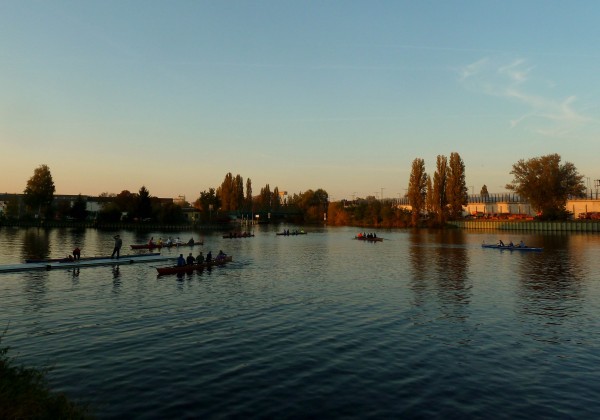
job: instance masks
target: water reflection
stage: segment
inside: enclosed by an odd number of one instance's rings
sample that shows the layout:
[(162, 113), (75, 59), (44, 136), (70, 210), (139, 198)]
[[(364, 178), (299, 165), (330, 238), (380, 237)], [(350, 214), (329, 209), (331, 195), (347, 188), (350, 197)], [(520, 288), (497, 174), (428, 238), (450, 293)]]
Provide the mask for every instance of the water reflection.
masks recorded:
[(41, 310), (49, 303), (47, 296), (48, 291), (46, 274), (42, 272), (38, 273), (32, 273), (32, 275), (26, 277), (24, 284), (24, 293), (29, 304), (25, 308), (25, 312), (37, 312)]
[(112, 291), (115, 295), (116, 294), (120, 293), (121, 281), (121, 277), (119, 265), (114, 265), (112, 268), (113, 283), (113, 287)]
[(469, 316), (465, 309), (470, 302), (472, 285), (468, 281), (467, 271), (468, 273), (469, 260), (463, 230), (457, 230), (447, 231), (441, 230), (436, 233), (435, 240), (442, 245), (435, 249), (435, 257), (437, 277), (437, 288), (442, 310), (446, 316), (462, 320), (466, 319)]
[(528, 321), (533, 328), (527, 334), (540, 341), (556, 343), (563, 341), (564, 328), (557, 328), (566, 323), (569, 323), (571, 318), (578, 316), (585, 299), (584, 290), (587, 268), (580, 259), (580, 253), (576, 245), (565, 246), (565, 242), (569, 241), (570, 237), (562, 237), (560, 247), (553, 246), (552, 240), (547, 241), (543, 254), (523, 255), (518, 268), (519, 284), (517, 296), (520, 303), (519, 312), (528, 317)]
[(39, 259), (48, 258), (50, 254), (50, 231), (45, 229), (37, 228), (30, 228), (25, 231), (23, 239), (22, 252), (23, 259)]
[[(414, 232), (410, 237), (411, 247), (409, 251), (409, 259), (411, 263), (412, 273), (410, 286), (414, 293), (414, 306), (421, 306), (427, 302), (427, 291), (430, 286), (435, 290), (440, 305), (440, 309), (445, 317), (463, 320), (468, 317), (466, 309), (471, 299), (471, 285), (468, 278), (469, 257), (465, 243), (466, 239), (462, 231), (455, 230), (449, 231), (440, 230), (432, 232)], [(435, 278), (435, 284), (427, 285), (427, 280)]]

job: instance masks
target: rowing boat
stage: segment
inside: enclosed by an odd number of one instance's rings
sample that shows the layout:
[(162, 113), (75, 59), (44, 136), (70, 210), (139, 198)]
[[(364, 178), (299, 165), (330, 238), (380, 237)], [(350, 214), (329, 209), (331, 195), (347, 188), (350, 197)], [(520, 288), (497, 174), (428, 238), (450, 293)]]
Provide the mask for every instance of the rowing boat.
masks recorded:
[(196, 245), (203, 245), (203, 242), (196, 242), (192, 243), (168, 244), (163, 243), (162, 245), (160, 244), (134, 244), (130, 245), (131, 249), (155, 249), (166, 248), (179, 247), (188, 246), (192, 247)]
[(52, 262), (28, 263), (5, 265), (0, 265), (0, 273), (7, 272), (17, 272), (39, 270), (48, 270), (62, 268), (78, 268), (94, 266), (109, 265), (121, 265), (139, 263), (174, 260), (174, 256), (164, 256), (160, 254), (139, 254), (137, 255), (123, 255), (118, 258), (103, 257), (101, 258), (85, 260), (76, 260), (64, 262)]
[(224, 258), (211, 260), (210, 262), (206, 262), (199, 264), (193, 264), (181, 266), (176, 266), (156, 267), (159, 276), (160, 275), (172, 274), (190, 272), (196, 271), (215, 266), (220, 266), (232, 261), (232, 256), (227, 256)]
[[(71, 262), (75, 262), (80, 261), (80, 262), (93, 260), (110, 259), (110, 256), (95, 256), (93, 257), (84, 257), (77, 260), (70, 258), (66, 257), (60, 258), (36, 259), (26, 259), (25, 263), (29, 264), (34, 263), (54, 263), (58, 262), (62, 263)], [(154, 256), (160, 255), (160, 253), (148, 253), (146, 254), (123, 255), (119, 258), (125, 259), (130, 258), (134, 258)]]
[(369, 237), (363, 236), (359, 237), (357, 236), (353, 239), (359, 240), (371, 242), (382, 242), (383, 240), (383, 238), (375, 237)]
[(305, 235), (308, 233), (304, 232), (299, 232), (293, 231), (295, 232), (279, 232), (275, 234), (278, 236), (290, 236), (301, 235)]
[(504, 250), (511, 251), (541, 251), (544, 249), (539, 247), (519, 246), (511, 246), (495, 244), (482, 244), (482, 248), (487, 248)]
[(246, 233), (233, 233), (225, 235), (221, 236), (225, 239), (246, 238), (248, 237), (252, 237), (256, 236), (254, 234)]

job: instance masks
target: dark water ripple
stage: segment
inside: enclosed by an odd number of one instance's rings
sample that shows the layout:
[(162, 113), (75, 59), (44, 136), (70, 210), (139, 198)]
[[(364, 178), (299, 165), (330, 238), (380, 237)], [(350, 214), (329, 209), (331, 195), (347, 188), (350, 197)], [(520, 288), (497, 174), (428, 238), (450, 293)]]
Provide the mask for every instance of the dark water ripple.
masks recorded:
[[(600, 308), (600, 238), (592, 235), (547, 236), (525, 235), (526, 242), (545, 247), (544, 253), (514, 254), (481, 249), (480, 243), (497, 241), (497, 233), (383, 231), (384, 243), (368, 244), (351, 240), (355, 233), (349, 229), (321, 229), (303, 237), (276, 237), (270, 228), (261, 228), (254, 239), (227, 240), (207, 234), (203, 251), (223, 249), (235, 257), (230, 266), (179, 277), (157, 277), (154, 268), (144, 265), (5, 274), (0, 277), (0, 326), (9, 326), (4, 342), (18, 350), (22, 361), (35, 365), (54, 364), (51, 380), (55, 388), (92, 404), (100, 418), (511, 418), (595, 418), (600, 411), (599, 337), (597, 316)], [(0, 231), (7, 246), (0, 250), (0, 263), (10, 263), (24, 257), (31, 249), (61, 255), (66, 242), (84, 241), (85, 251), (98, 255), (111, 246), (111, 232), (40, 232)], [(123, 232), (124, 239), (139, 242), (138, 234)], [(155, 232), (153, 236), (168, 236), (170, 232)]]

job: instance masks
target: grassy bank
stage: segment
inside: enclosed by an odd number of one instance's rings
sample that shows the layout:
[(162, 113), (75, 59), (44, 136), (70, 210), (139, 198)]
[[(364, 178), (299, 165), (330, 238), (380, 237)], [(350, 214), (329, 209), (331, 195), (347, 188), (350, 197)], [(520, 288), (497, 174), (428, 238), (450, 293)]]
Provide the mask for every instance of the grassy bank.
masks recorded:
[(0, 338), (0, 419), (89, 419), (93, 418), (87, 407), (70, 401), (64, 394), (52, 392), (49, 387), (46, 376), (50, 369), (40, 369), (28, 368), (16, 363), (15, 359), (8, 356), (9, 347), (1, 347), (1, 335)]

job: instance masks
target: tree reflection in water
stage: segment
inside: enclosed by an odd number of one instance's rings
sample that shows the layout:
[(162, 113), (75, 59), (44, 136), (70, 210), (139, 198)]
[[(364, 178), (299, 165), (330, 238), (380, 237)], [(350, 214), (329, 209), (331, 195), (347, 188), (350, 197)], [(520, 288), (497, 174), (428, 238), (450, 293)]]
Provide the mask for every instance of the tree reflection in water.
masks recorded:
[(469, 317), (466, 308), (470, 302), (472, 285), (469, 280), (468, 275), (469, 259), (464, 232), (457, 230), (442, 230), (428, 231), (421, 230), (411, 233), (410, 238), (411, 246), (409, 252), (412, 272), (411, 281), (411, 288), (414, 293), (414, 306), (420, 306), (426, 304), (428, 299), (435, 295), (439, 303), (439, 308), (445, 317), (463, 320)]

